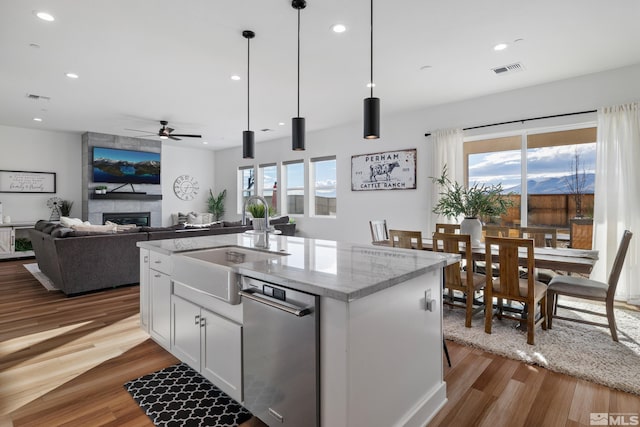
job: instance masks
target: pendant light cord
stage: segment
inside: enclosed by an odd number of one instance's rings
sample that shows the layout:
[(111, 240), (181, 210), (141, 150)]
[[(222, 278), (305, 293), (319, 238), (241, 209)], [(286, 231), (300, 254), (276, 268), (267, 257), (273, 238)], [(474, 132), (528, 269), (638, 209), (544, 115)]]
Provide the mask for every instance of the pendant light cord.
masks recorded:
[(250, 39), (248, 36), (247, 41), (247, 130), (250, 130)]
[(300, 27), (301, 29), (300, 22), (300, 8), (298, 8), (298, 29), (297, 52), (297, 84), (298, 88), (297, 95), (297, 116), (300, 117)]
[(371, 57), (370, 64), (370, 97), (373, 98), (373, 89), (374, 85), (373, 80), (373, 0), (371, 0), (370, 3), (370, 59)]

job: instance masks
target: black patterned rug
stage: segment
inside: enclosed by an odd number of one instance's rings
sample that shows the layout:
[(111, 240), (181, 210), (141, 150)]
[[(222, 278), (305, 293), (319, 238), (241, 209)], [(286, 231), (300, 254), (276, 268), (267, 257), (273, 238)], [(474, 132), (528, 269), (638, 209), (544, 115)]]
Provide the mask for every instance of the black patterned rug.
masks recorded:
[(186, 364), (180, 363), (126, 383), (124, 386), (156, 426), (198, 426), (235, 427), (251, 418), (252, 414), (239, 404)]

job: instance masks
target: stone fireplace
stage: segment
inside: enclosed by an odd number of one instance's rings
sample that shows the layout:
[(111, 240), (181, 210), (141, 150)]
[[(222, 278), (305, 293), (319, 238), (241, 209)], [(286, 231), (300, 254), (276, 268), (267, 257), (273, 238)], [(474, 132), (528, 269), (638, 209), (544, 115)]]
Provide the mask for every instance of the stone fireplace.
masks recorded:
[(82, 204), (82, 218), (93, 224), (104, 224), (104, 214), (121, 214), (138, 218), (140, 213), (148, 214), (147, 225), (155, 227), (162, 227), (162, 187), (158, 184), (135, 184), (129, 192), (127, 186), (117, 189), (122, 184), (107, 184), (108, 189), (106, 194), (95, 194), (96, 183), (92, 182), (92, 151), (94, 146), (101, 147), (124, 149), (156, 152), (161, 153), (161, 146), (159, 141), (88, 132), (82, 135), (82, 159), (83, 163), (82, 178), (84, 190)]

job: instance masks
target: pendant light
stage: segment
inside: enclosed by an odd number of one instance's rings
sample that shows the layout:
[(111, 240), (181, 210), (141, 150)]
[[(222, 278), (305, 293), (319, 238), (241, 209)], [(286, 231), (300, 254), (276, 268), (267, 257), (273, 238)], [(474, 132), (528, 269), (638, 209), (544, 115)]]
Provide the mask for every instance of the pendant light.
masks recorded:
[(297, 55), (297, 117), (292, 118), (292, 150), (297, 151), (301, 151), (305, 150), (305, 118), (300, 117), (300, 10), (306, 8), (306, 0), (292, 0), (292, 7), (298, 11), (298, 22)]
[(247, 39), (247, 130), (243, 132), (243, 159), (254, 159), (254, 149), (255, 143), (254, 132), (250, 130), (250, 40), (255, 37), (255, 32), (248, 30), (242, 32), (243, 37)]
[(373, 96), (373, 89), (374, 85), (373, 74), (373, 0), (371, 0), (370, 3), (371, 14), (370, 29), (370, 80), (369, 84), (370, 88), (370, 97), (364, 99), (364, 139), (378, 139), (380, 136), (380, 99)]

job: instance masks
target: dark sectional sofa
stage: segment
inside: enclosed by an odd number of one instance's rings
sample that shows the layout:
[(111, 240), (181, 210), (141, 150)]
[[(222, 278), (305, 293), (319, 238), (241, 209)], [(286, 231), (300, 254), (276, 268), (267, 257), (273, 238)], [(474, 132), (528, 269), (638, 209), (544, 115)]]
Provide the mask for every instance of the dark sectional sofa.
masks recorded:
[[(208, 227), (198, 227), (190, 228), (183, 225), (168, 227), (141, 227), (114, 233), (75, 231), (47, 221), (38, 221), (34, 229), (29, 230), (30, 238), (39, 268), (54, 284), (58, 288), (68, 296), (124, 285), (139, 283), (140, 267), (139, 247), (135, 244), (140, 241), (182, 238), (221, 234), (240, 233), (253, 228), (249, 226), (243, 226), (238, 223), (221, 223)], [(285, 235), (293, 235), (295, 231), (295, 224), (283, 223), (273, 225)]]

